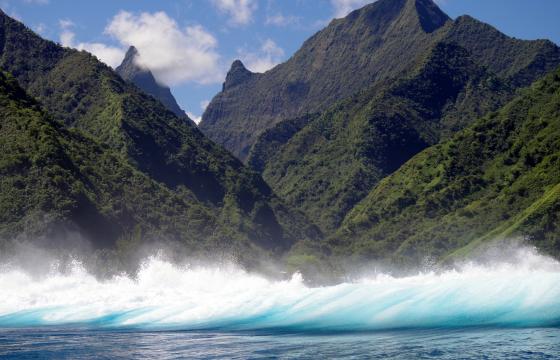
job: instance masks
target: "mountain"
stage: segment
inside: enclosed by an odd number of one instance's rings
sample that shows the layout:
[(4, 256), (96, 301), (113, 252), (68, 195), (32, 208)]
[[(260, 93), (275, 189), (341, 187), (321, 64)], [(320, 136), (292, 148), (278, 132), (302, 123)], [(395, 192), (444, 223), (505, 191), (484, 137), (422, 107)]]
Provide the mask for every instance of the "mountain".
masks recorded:
[[(453, 43), (440, 42), (411, 76), (387, 85), (375, 86), (339, 103), (318, 115), (310, 115), (299, 120), (281, 122), (274, 128), (265, 131), (256, 144), (249, 158), (249, 164), (256, 167), (257, 160), (264, 164), (263, 176), (276, 192), (295, 208), (301, 209), (326, 233), (331, 233), (340, 225), (346, 215), (371, 189), (376, 183), (396, 170), (414, 155), (460, 129), (488, 111), (496, 109), (512, 96), (513, 90), (510, 84), (496, 77), (477, 64), (469, 52)], [(275, 136), (283, 141), (270, 142)], [(272, 143), (271, 148), (262, 144)]]
[[(193, 124), (177, 117), (159, 102), (119, 76), (89, 53), (61, 47), (36, 35), (22, 24), (0, 12), (0, 69), (13, 75), (19, 86), (5, 84), (5, 91), (9, 103), (15, 114), (10, 126), (2, 126), (1, 141), (11, 147), (0, 155), (6, 165), (2, 177), (3, 209), (2, 228), (7, 231), (5, 238), (15, 237), (19, 233), (37, 235), (35, 220), (43, 219), (48, 224), (40, 227), (43, 233), (59, 222), (74, 224), (97, 247), (112, 246), (138, 232), (158, 233), (158, 238), (173, 238), (189, 247), (194, 244), (204, 247), (255, 249), (276, 253), (286, 250), (297, 240), (318, 236), (318, 232), (297, 212), (290, 211), (261, 178), (219, 146), (207, 139)], [(248, 255), (250, 251), (241, 251), (241, 255)]]
[[(284, 119), (296, 117), (320, 110), (336, 101), (350, 96), (373, 83), (396, 76), (413, 63), (414, 59), (411, 55), (422, 52), (433, 39), (432, 32), (443, 26), (450, 20), (426, 1), (426, 10), (434, 16), (427, 18), (425, 26), (430, 32), (421, 31), (423, 26), (418, 18), (411, 15), (416, 12), (414, 3), (403, 0), (378, 1), (352, 13), (345, 18), (333, 20), (329, 26), (308, 39), (298, 51), (285, 63), (279, 65), (264, 74), (250, 74), (239, 81), (237, 76), (228, 76), (224, 85), (224, 90), (213, 99), (202, 118), (201, 129), (212, 139), (223, 145), (241, 159), (245, 159), (259, 133)], [(242, 64), (236, 61), (229, 73), (235, 72)], [(227, 80), (234, 79), (238, 80), (233, 83)], [(400, 61), (393, 61), (398, 56)], [(408, 53), (402, 49), (410, 49)]]
[[(264, 74), (250, 74), (238, 61), (226, 79), (223, 92), (217, 95), (214, 102), (220, 114), (213, 118), (211, 104), (207, 113), (215, 121), (201, 125), (201, 129), (212, 137), (218, 132), (228, 141), (236, 139), (240, 131), (250, 134), (251, 150), (245, 159), (289, 205), (302, 211), (327, 234), (334, 233), (348, 213), (382, 179), (396, 170), (414, 155), (459, 131), (486, 113), (498, 109), (513, 97), (517, 90), (560, 64), (560, 49), (548, 41), (525, 41), (509, 38), (491, 27), (465, 16), (452, 21), (429, 0), (387, 1), (382, 0), (355, 11), (345, 18), (333, 21), (327, 28), (314, 36), (287, 62)], [(305, 93), (292, 102), (283, 103), (282, 94), (275, 75), (293, 67), (290, 73), (283, 73), (282, 78), (307, 76), (309, 87), (317, 86), (317, 94), (308, 102)], [(278, 109), (292, 109), (293, 118), (268, 121), (271, 109), (277, 109), (276, 104), (283, 104)], [(328, 61), (315, 68), (302, 62), (296, 63), (305, 53), (306, 60), (321, 58), (319, 48), (326, 48)], [(344, 73), (343, 79), (335, 78), (324, 71), (336, 72), (336, 68)], [(261, 96), (268, 96), (274, 105), (268, 108)], [(334, 101), (337, 96), (331, 96), (335, 85), (342, 100)], [(252, 107), (249, 112), (239, 111), (247, 103)], [(272, 87), (267, 91), (261, 89), (262, 83)], [(318, 72), (317, 79), (310, 77), (314, 71)], [(341, 90), (353, 92), (346, 97)]]
[[(131, 232), (137, 224), (153, 224), (161, 222), (177, 227), (184, 226), (192, 230), (183, 232), (187, 237), (203, 232), (202, 224), (215, 221), (212, 213), (186, 189), (184, 198), (154, 181), (131, 166), (117, 153), (103, 146), (96, 140), (75, 129), (66, 129), (41, 108), (40, 104), (26, 94), (12, 78), (0, 72), (0, 110), (3, 120), (0, 136), (3, 151), (0, 157), (0, 171), (2, 178), (0, 193), (2, 207), (0, 226), (2, 237), (7, 238), (23, 234), (39, 236), (69, 228), (73, 228), (87, 235), (94, 235), (97, 240), (96, 245), (105, 246), (127, 227)], [(198, 216), (186, 216), (190, 212)]]
[(186, 113), (180, 108), (172, 94), (169, 87), (158, 84), (150, 70), (139, 65), (137, 59), (140, 56), (137, 49), (132, 45), (128, 50), (122, 63), (115, 70), (123, 79), (131, 82), (145, 92), (161, 102), (167, 109), (171, 111), (177, 116), (181, 118), (187, 118)]
[[(0, 146), (0, 248), (3, 252), (12, 239), (31, 239), (66, 249), (76, 233), (88, 239), (97, 251), (127, 252), (157, 241), (172, 242), (188, 253), (213, 255), (232, 252), (246, 265), (265, 255), (283, 256), (290, 268), (316, 271), (318, 282), (330, 272), (317, 258), (331, 254), (354, 260), (387, 260), (399, 263), (419, 263), (428, 258), (441, 261), (465, 254), (493, 239), (520, 237), (549, 253), (559, 256), (558, 222), (559, 116), (560, 48), (546, 40), (524, 41), (507, 37), (491, 27), (466, 16), (451, 21), (431, 0), (380, 0), (333, 22), (308, 40), (290, 60), (263, 74), (249, 72), (240, 61), (234, 61), (221, 90), (205, 113), (201, 129), (247, 162), (248, 166), (206, 136), (196, 125), (166, 108), (163, 102), (133, 82), (158, 86), (150, 72), (135, 65), (136, 49), (130, 49), (118, 74), (86, 52), (65, 48), (39, 37), (23, 25), (0, 12)], [(533, 82), (552, 70), (542, 81)]]
[(559, 257), (560, 251), (560, 68), (533, 85), (497, 112), (492, 112), (448, 140), (427, 149), (413, 158), (393, 174), (381, 181), (356, 208), (349, 213), (338, 233), (330, 242), (336, 252), (369, 258), (414, 259), (419, 262), (428, 257), (439, 259), (464, 255), (493, 240), (522, 238), (528, 244), (538, 247), (541, 251)]
[(246, 160), (259, 135), (279, 122), (326, 110), (336, 102), (350, 97), (364, 89), (407, 76), (432, 49), (436, 42), (455, 43), (469, 51), (477, 63), (503, 79), (511, 80), (516, 86), (526, 86), (540, 76), (554, 69), (560, 61), (560, 50), (550, 41), (522, 41), (509, 38), (489, 26), (469, 17), (461, 17), (454, 21), (446, 15), (430, 0), (380, 0), (351, 13), (346, 18), (333, 20), (327, 27), (311, 37), (289, 60), (262, 74), (253, 74), (246, 70), (240, 62), (235, 62), (224, 84), (223, 91), (214, 98), (203, 115), (200, 127), (211, 139), (223, 145), (240, 159)]

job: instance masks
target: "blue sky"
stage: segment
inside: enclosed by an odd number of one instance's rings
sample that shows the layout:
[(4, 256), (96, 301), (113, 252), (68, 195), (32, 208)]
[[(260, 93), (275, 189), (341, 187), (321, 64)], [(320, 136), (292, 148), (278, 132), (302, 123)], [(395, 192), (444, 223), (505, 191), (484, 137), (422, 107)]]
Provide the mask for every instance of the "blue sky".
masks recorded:
[[(341, 17), (350, 10), (372, 1), (364, 0), (99, 0), (0, 0), (0, 6), (6, 13), (19, 19), (44, 37), (66, 45), (90, 51), (112, 66), (119, 63), (128, 45), (133, 44), (139, 48), (142, 63), (151, 68), (158, 80), (170, 86), (179, 104), (194, 118), (200, 116), (205, 105), (221, 88), (221, 84), (232, 61), (239, 57), (252, 71), (263, 71), (288, 58), (300, 47), (303, 41), (326, 25), (334, 17)], [(548, 38), (560, 45), (560, 0), (438, 0), (440, 7), (452, 17), (467, 14), (493, 25), (508, 35), (524, 39)]]

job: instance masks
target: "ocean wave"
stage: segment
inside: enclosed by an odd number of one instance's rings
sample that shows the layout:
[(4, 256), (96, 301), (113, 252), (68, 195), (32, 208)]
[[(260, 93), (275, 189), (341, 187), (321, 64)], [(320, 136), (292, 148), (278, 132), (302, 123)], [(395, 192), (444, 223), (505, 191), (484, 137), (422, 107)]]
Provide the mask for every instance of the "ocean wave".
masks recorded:
[(364, 331), (405, 328), (434, 328), (480, 326), (503, 327), (535, 327), (556, 326), (560, 325), (560, 263), (525, 249), (514, 261), (488, 265), (467, 264), (442, 273), (430, 272), (400, 278), (379, 274), (332, 286), (316, 287), (306, 286), (300, 274), (295, 274), (290, 280), (276, 281), (232, 267), (180, 267), (156, 257), (148, 259), (135, 278), (120, 276), (102, 282), (90, 274), (77, 262), (65, 274), (55, 271), (40, 277), (32, 276), (21, 270), (8, 267), (0, 271), (0, 327), (27, 327), (53, 325), (84, 324), (95, 327), (192, 330), (215, 329), (235, 331), (252, 330), (323, 331)]

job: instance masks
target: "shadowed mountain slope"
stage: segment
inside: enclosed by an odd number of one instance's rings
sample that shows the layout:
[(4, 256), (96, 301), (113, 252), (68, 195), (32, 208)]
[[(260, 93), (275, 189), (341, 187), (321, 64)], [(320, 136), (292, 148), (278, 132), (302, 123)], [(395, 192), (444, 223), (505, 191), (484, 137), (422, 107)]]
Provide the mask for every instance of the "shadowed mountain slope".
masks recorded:
[[(182, 202), (202, 204), (200, 211), (213, 213), (218, 225), (209, 227), (226, 247), (238, 241), (246, 241), (266, 249), (282, 251), (299, 239), (317, 235), (300, 214), (288, 210), (274, 194), (260, 176), (247, 168), (222, 148), (209, 140), (191, 123), (177, 117), (159, 102), (122, 78), (90, 54), (62, 47), (42, 39), (20, 23), (0, 13), (0, 68), (12, 74), (22, 88), (54, 119), (68, 129), (74, 129), (84, 136), (89, 137), (155, 184), (175, 194)], [(184, 213), (183, 223), (188, 224), (197, 218), (197, 213)], [(107, 186), (112, 190), (112, 181), (133, 181), (126, 177), (109, 177)], [(113, 242), (123, 234), (117, 231), (110, 239), (93, 239), (102, 242)], [(100, 191), (97, 196), (118, 197), (118, 189), (115, 193)], [(153, 196), (157, 199), (157, 193), (147, 191), (143, 196)], [(143, 225), (143, 221), (133, 220), (131, 224)], [(211, 241), (201, 235), (199, 241)], [(143, 212), (140, 201), (136, 210)], [(51, 177), (45, 174), (45, 181), (51, 181)], [(118, 206), (134, 206), (128, 202)], [(157, 228), (158, 220), (152, 225)]]
[(401, 168), (378, 184), (370, 193), (346, 218), (339, 232), (330, 243), (339, 252), (369, 258), (413, 259), (420, 261), (427, 257), (441, 259), (451, 254), (457, 256), (471, 252), (479, 246), (495, 239), (524, 238), (526, 242), (549, 254), (560, 257), (560, 68), (533, 85), (497, 112), (493, 112), (451, 138), (418, 154)]
[(410, 77), (385, 85), (375, 86), (339, 103), (323, 113), (306, 117), (306, 123), (294, 121), (281, 122), (276, 127), (265, 132), (255, 146), (248, 162), (255, 167), (257, 161), (266, 164), (262, 167), (264, 178), (282, 198), (294, 207), (302, 210), (327, 233), (334, 231), (340, 224), (346, 215), (371, 189), (376, 183), (399, 168), (404, 163), (419, 152), (469, 124), (487, 111), (499, 108), (513, 93), (512, 87), (478, 65), (466, 50), (452, 43), (439, 42)]

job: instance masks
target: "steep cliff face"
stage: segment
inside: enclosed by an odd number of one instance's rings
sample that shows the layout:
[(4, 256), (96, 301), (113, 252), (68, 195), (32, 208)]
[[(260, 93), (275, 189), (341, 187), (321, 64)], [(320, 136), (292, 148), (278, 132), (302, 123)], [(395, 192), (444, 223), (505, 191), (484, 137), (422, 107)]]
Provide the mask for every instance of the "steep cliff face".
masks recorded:
[(560, 60), (560, 52), (554, 44), (544, 41), (524, 41), (511, 39), (487, 25), (468, 17), (462, 17), (453, 21), (430, 0), (381, 0), (353, 12), (345, 18), (333, 20), (327, 27), (308, 39), (290, 59), (263, 74), (248, 75), (236, 86), (232, 86), (226, 81), (223, 91), (214, 98), (204, 113), (200, 128), (213, 140), (223, 145), (240, 159), (246, 160), (252, 147), (260, 134), (281, 121), (325, 110), (337, 101), (347, 98), (359, 91), (379, 84), (409, 75), (437, 41), (455, 43), (469, 51), (481, 66), (486, 66), (492, 72), (504, 79), (513, 79), (516, 86), (526, 86), (543, 74), (554, 69)]
[(122, 63), (115, 70), (123, 79), (132, 82), (139, 88), (149, 95), (160, 101), (167, 109), (171, 111), (177, 116), (181, 118), (188, 118), (184, 110), (180, 108), (168, 87), (157, 83), (151, 71), (138, 65), (137, 57), (140, 56), (137, 49), (135, 47), (131, 46), (128, 50)]
[[(350, 96), (359, 90), (400, 74), (413, 66), (418, 56), (426, 50), (450, 20), (429, 1), (382, 0), (353, 12), (345, 18), (333, 20), (329, 26), (308, 39), (290, 60), (263, 74), (255, 74), (233, 88), (226, 82), (223, 91), (214, 98), (203, 116), (201, 128), (209, 137), (223, 145), (241, 159), (245, 159), (259, 134), (282, 120), (322, 110), (336, 101)], [(426, 15), (420, 20), (419, 11)]]

